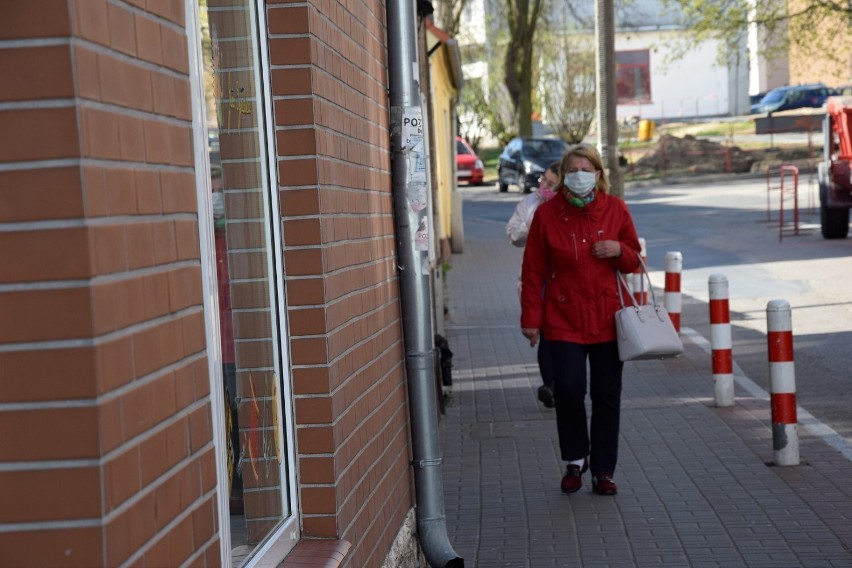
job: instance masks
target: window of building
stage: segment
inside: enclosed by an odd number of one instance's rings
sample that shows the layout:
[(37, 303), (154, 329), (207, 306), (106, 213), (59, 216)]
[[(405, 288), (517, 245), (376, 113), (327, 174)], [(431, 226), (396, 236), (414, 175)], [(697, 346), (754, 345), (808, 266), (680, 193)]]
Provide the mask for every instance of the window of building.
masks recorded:
[(620, 104), (640, 102), (644, 103), (651, 102), (650, 59), (648, 50), (633, 50), (629, 51), (616, 51), (616, 79), (617, 101)]
[(268, 111), (264, 89), (261, 41), (264, 36), (255, 0), (199, 0), (200, 47), (203, 78), (213, 215), (206, 229), (212, 232), (219, 324), (210, 340), (221, 349), (221, 379), (215, 378), (211, 387), (221, 389), (214, 398), (221, 400), (218, 440), (224, 440), (219, 454), (227, 464), (220, 464), (219, 495), (227, 495), (227, 505), (220, 507), (223, 540), (230, 549), (231, 566), (252, 566), (261, 560), (269, 566), (283, 558), (298, 530), (289, 397), (290, 388), (283, 317), (284, 307), (279, 235), (275, 171), (268, 158), (271, 141), (267, 125)]

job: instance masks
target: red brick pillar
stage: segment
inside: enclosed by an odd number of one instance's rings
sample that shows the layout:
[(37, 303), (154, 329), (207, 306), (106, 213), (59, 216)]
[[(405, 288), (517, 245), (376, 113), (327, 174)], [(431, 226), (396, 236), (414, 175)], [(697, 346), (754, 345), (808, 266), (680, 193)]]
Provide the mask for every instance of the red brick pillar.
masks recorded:
[(201, 289), (184, 1), (176, 0), (140, 3), (35, 0), (3, 3), (0, 36), (7, 44), (0, 55), (3, 77), (0, 93), (0, 295), (0, 430), (13, 434), (0, 443), (0, 475), (5, 496), (0, 519), (9, 529), (0, 533), (3, 562), (11, 566), (100, 566), (126, 563), (173, 565), (219, 561), (215, 514), (215, 475)]

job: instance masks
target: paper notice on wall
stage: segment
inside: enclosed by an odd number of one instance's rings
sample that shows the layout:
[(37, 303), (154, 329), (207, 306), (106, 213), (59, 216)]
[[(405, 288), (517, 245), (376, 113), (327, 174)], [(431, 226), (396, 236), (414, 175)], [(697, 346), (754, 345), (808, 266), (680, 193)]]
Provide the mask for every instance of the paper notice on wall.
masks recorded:
[(402, 152), (407, 161), (408, 169), (407, 184), (409, 188), (421, 184), (425, 186), (427, 182), (426, 171), (426, 158), (423, 131), (422, 109), (418, 106), (413, 107), (406, 107), (403, 112), (401, 143)]

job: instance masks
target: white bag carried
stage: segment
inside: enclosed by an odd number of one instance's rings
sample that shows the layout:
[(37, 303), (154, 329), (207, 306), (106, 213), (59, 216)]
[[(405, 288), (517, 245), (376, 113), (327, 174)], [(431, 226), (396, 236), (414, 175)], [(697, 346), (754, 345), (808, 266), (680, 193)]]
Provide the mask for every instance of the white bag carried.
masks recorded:
[[(678, 356), (683, 353), (683, 346), (678, 334), (665, 308), (656, 302), (655, 295), (644, 263), (640, 257), (643, 281), (647, 280), (651, 293), (652, 305), (638, 305), (632, 295), (622, 274), (616, 270), (617, 285), (619, 297), (622, 308), (615, 314), (619, 357), (621, 361), (652, 359), (660, 359)], [(626, 306), (623, 298), (622, 286), (626, 291), (632, 305)]]

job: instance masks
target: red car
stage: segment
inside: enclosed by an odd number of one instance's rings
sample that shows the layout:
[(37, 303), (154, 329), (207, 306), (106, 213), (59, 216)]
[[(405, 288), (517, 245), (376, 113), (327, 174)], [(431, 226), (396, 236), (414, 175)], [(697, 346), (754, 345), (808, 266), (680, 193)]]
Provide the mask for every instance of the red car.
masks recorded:
[(463, 138), (456, 136), (456, 151), (457, 181), (465, 181), (470, 185), (482, 185), (484, 176), (484, 167), (482, 162), (467, 142)]

